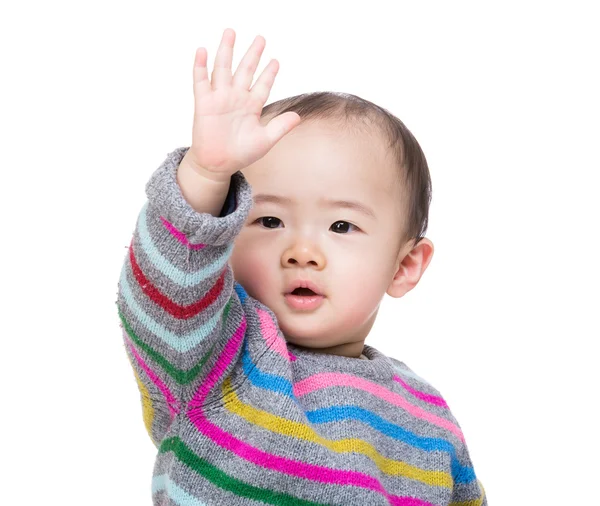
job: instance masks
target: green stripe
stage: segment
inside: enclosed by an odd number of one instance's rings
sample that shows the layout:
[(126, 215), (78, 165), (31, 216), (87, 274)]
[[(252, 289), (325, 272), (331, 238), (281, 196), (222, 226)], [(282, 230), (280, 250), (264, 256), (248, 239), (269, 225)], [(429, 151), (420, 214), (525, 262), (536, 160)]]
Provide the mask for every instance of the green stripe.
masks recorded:
[[(138, 347), (145, 351), (160, 367), (180, 385), (185, 385), (193, 381), (198, 375), (206, 362), (210, 357), (216, 343), (213, 344), (200, 361), (195, 366), (188, 370), (179, 369), (170, 362), (163, 356), (149, 345), (141, 340), (135, 333), (132, 328), (126, 320), (122, 312), (118, 309), (119, 316), (128, 334)], [(222, 325), (225, 325), (231, 305), (231, 297), (225, 307), (223, 312)]]
[(178, 459), (190, 468), (217, 486), (223, 489), (231, 492), (241, 497), (245, 497), (263, 502), (268, 504), (288, 506), (328, 506), (325, 504), (305, 500), (283, 493), (264, 488), (254, 486), (232, 477), (222, 471), (194, 453), (179, 437), (173, 437), (164, 440), (160, 446), (159, 453), (164, 453), (169, 451), (173, 451)]

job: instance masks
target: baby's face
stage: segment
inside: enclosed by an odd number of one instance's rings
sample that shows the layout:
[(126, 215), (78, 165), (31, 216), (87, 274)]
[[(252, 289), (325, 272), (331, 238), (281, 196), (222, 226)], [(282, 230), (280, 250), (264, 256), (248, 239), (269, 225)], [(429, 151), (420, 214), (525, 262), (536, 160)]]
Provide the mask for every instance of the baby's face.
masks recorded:
[[(306, 122), (299, 125), (274, 146), (267, 155), (242, 171), (252, 187), (254, 203), (244, 227), (235, 242), (230, 262), (235, 278), (249, 294), (273, 310), (287, 342), (310, 348), (332, 348), (348, 343), (364, 342), (374, 321), (380, 303), (398, 267), (398, 249), (403, 224), (401, 219), (402, 197), (396, 182), (396, 170), (381, 141), (376, 136), (348, 132), (324, 122)], [(323, 296), (320, 306), (310, 310), (294, 308), (286, 296), (291, 283), (299, 279), (311, 281)], [(328, 203), (330, 201), (349, 201), (361, 204), (373, 214), (354, 208)], [(279, 202), (265, 196), (280, 197)]]

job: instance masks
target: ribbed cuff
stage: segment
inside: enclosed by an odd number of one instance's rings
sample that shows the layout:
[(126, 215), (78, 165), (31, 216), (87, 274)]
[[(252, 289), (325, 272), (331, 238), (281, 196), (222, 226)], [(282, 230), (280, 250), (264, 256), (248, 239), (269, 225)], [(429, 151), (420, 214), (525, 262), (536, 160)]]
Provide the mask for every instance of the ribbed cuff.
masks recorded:
[(231, 179), (236, 205), (235, 209), (229, 214), (223, 217), (215, 217), (209, 213), (197, 213), (185, 199), (177, 182), (176, 176), (178, 167), (189, 147), (181, 147), (168, 154), (166, 159), (153, 174), (146, 185), (146, 192), (149, 202), (162, 216), (187, 237), (191, 243), (201, 243), (215, 245), (224, 245), (232, 242), (239, 233), (244, 225), (252, 206), (252, 189), (243, 174), (239, 171), (232, 175)]

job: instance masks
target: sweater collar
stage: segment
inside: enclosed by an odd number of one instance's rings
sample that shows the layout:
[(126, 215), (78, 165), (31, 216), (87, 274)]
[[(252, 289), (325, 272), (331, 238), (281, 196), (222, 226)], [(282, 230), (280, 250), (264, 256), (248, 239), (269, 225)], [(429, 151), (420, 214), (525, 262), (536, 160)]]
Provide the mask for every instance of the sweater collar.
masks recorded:
[(390, 380), (393, 378), (394, 368), (390, 359), (384, 354), (375, 348), (365, 344), (362, 352), (369, 360), (358, 358), (322, 353), (305, 348), (299, 347), (292, 343), (287, 342), (288, 351), (292, 353), (297, 359), (292, 362), (295, 368), (305, 369), (312, 374), (324, 372), (329, 372), (344, 373), (360, 377), (368, 378), (376, 380)]

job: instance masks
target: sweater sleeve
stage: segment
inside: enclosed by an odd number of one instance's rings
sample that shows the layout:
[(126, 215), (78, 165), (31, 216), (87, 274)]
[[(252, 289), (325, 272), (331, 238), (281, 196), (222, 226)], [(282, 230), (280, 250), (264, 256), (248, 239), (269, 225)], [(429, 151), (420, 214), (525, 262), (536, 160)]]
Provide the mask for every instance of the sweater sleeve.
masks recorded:
[[(476, 476), (468, 448), (463, 434), (462, 442), (458, 443), (453, 443), (446, 447), (451, 450), (452, 460), (452, 476), (453, 480), (451, 496), (449, 506), (488, 506), (487, 497), (481, 481)], [(390, 358), (399, 374), (412, 383), (420, 392), (444, 402), (445, 408), (445, 417), (463, 433), (458, 421), (446, 403), (440, 391), (416, 373), (403, 362), (391, 357)]]
[[(231, 371), (239, 357), (240, 346), (232, 346), (230, 342), (236, 340), (238, 344), (245, 334), (245, 315), (229, 263), (234, 240), (241, 230), (251, 208), (251, 187), (240, 171), (231, 177), (229, 194), (219, 217), (196, 212), (184, 198), (176, 179), (179, 163), (189, 148), (179, 148), (172, 152), (152, 175), (146, 186), (147, 200), (140, 211), (119, 279), (117, 304), (125, 347), (141, 396), (144, 423), (152, 441), (158, 447), (176, 415), (187, 407), (192, 399), (203, 402), (212, 395), (221, 395), (217, 383)], [(218, 375), (208, 373), (217, 366), (221, 369)]]
[(475, 506), (488, 506), (486, 494), (481, 481), (474, 474), (472, 465), (467, 446), (462, 444), (457, 452), (459, 460), (466, 467), (462, 467), (465, 471), (470, 469), (470, 477), (462, 475), (457, 476), (452, 491), (450, 506), (456, 506), (468, 504)]
[[(456, 445), (455, 452), (456, 462), (460, 464), (453, 472), (454, 481), (450, 503), (450, 506), (458, 506), (467, 504), (475, 506), (487, 506), (487, 497), (481, 481), (477, 478), (466, 441), (463, 439), (462, 443)], [(448, 410), (448, 416), (458, 428), (460, 426), (456, 418), (452, 412)]]

